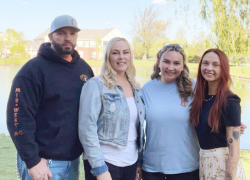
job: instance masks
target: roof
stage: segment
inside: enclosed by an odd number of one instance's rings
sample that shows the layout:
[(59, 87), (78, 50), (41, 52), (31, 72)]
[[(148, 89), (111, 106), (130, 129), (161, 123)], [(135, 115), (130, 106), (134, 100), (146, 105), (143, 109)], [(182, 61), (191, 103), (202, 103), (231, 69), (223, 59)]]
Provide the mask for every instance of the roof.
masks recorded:
[[(94, 37), (99, 37), (101, 39), (104, 37), (115, 28), (111, 28), (109, 29), (98, 30), (96, 29), (80, 29), (82, 30), (78, 32), (78, 39), (82, 39), (93, 40), (96, 38)], [(49, 28), (46, 30), (34, 39), (35, 40), (41, 39), (48, 35), (50, 31), (50, 28)]]
[(87, 39), (92, 40), (96, 38), (94, 37), (99, 37), (101, 39), (106, 36), (109, 32), (110, 32), (115, 28), (111, 28), (111, 29), (98, 30), (94, 29), (81, 29), (80, 33), (79, 31), (78, 34), (78, 39)]
[(29, 49), (38, 50), (40, 46), (42, 43), (41, 42), (29, 41), (28, 43), (27, 41), (26, 48), (27, 49)]
[(35, 38), (34, 40), (42, 39), (49, 34), (50, 30), (50, 28), (49, 28)]

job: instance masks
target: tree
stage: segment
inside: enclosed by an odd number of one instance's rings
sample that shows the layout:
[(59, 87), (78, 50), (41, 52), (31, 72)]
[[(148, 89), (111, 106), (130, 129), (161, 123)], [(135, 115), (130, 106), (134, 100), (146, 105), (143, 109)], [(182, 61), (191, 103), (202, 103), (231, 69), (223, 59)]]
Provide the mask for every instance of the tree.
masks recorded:
[(152, 48), (151, 48), (149, 53), (151, 56), (152, 57), (155, 59), (156, 59), (156, 56), (159, 51), (160, 50), (161, 50), (163, 46), (166, 42), (170, 42), (170, 40), (166, 38), (165, 39), (161, 39), (159, 40), (155, 43), (153, 43)]
[(27, 42), (25, 39), (26, 39), (23, 33), (21, 32), (18, 33), (18, 32), (13, 29), (7, 29), (2, 35), (0, 38), (0, 41), (2, 41), (2, 49), (9, 49), (14, 56), (18, 54), (22, 54), (25, 53), (25, 46)]
[(1, 37), (0, 38), (0, 58), (3, 52), (3, 41)]
[(190, 45), (189, 43), (185, 50), (186, 54), (187, 54), (187, 58), (189, 62), (193, 62), (198, 63), (202, 55), (206, 50), (206, 49), (210, 48), (209, 40), (209, 36), (206, 36), (204, 32), (200, 32), (199, 34), (193, 36), (193, 39)]
[[(189, 6), (191, 3), (194, 4), (200, 3), (201, 7), (199, 10), (201, 18), (205, 21), (210, 29), (210, 44), (220, 49), (226, 53), (237, 65), (242, 61), (243, 57), (249, 56), (250, 50), (249, 46), (250, 44), (250, 0), (189, 0), (187, 1), (182, 1), (181, 3), (184, 11), (191, 10), (193, 6)], [(173, 2), (178, 3), (176, 0), (172, 0)]]
[(208, 24), (212, 25), (211, 33), (213, 41), (216, 47), (222, 50), (238, 64), (240, 64), (240, 62), (243, 58), (249, 52), (250, 38), (249, 33), (250, 29), (249, 25), (250, 25), (250, 0), (223, 0), (225, 1), (217, 0), (201, 0), (202, 6), (201, 10), (201, 14), (202, 18), (208, 22)]
[(102, 59), (102, 55), (104, 50), (104, 45), (103, 47), (102, 42), (100, 38), (101, 37), (96, 36), (95, 38), (96, 46), (96, 51), (98, 58), (98, 60), (101, 60)]
[(164, 21), (166, 20), (158, 19), (160, 15), (160, 12), (154, 10), (154, 5), (150, 5), (143, 10), (144, 11), (138, 10), (137, 9), (133, 15), (134, 19), (135, 20), (131, 23), (132, 29), (133, 41), (133, 45), (135, 53), (135, 57), (145, 59), (143, 60), (147, 59), (153, 55), (149, 53), (152, 50), (152, 46), (161, 40), (166, 38), (165, 32), (167, 28), (170, 24), (170, 20)]
[(175, 42), (176, 43), (184, 45), (186, 48), (188, 45), (188, 44), (186, 36), (186, 28), (185, 27), (181, 27), (179, 28), (178, 28), (177, 32), (176, 30)]
[(134, 38), (133, 39), (133, 47), (134, 57), (137, 59), (141, 59), (143, 56), (144, 52), (143, 47), (143, 43)]

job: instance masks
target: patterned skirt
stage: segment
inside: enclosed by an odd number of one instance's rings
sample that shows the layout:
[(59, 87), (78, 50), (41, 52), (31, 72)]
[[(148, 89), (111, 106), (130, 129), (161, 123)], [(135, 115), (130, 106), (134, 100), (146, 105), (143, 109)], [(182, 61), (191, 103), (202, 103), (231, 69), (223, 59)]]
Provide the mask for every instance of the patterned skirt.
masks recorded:
[[(214, 148), (216, 149), (204, 150), (200, 149), (200, 165), (199, 170), (200, 168), (200, 180), (223, 180), (225, 179), (226, 165), (228, 157), (228, 148)], [(239, 160), (236, 177), (235, 179), (238, 180), (246, 180), (246, 177), (244, 169), (242, 164), (240, 160)]]

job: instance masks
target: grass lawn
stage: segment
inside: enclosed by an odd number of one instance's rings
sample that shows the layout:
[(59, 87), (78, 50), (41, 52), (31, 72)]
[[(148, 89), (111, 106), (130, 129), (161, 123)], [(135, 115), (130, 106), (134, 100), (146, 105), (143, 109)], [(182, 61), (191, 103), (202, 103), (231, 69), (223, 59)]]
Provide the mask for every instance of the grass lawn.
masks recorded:
[[(134, 66), (146, 66), (153, 67), (155, 63), (155, 61), (149, 61), (135, 60), (134, 64), (136, 65)], [(90, 60), (86, 60), (87, 62), (90, 66), (93, 65), (100, 65), (100, 66), (102, 65), (102, 61), (96, 61)], [(195, 71), (198, 67), (198, 64), (194, 63), (189, 63), (187, 64), (190, 69), (195, 69)]]
[[(237, 76), (241, 77), (245, 77), (250, 78), (250, 66), (241, 66), (235, 67), (237, 66), (231, 66), (230, 69), (231, 74)], [(0, 58), (0, 65), (21, 65), (25, 63), (30, 59), (26, 58)], [(153, 67), (155, 61), (149, 61), (135, 60), (135, 66), (148, 66)], [(87, 60), (86, 60), (90, 66), (101, 66), (102, 62), (103, 61)], [(192, 71), (197, 71), (198, 65), (198, 63), (189, 63), (187, 64), (191, 72)]]
[(30, 59), (26, 58), (0, 58), (0, 65), (22, 65), (28, 61)]
[[(17, 180), (16, 157), (16, 149), (10, 137), (3, 134), (0, 134), (0, 179), (3, 180)], [(81, 159), (80, 170), (80, 180), (84, 180), (84, 172), (83, 163)]]
[(233, 66), (235, 67), (230, 67), (230, 74), (240, 77), (243, 77), (250, 78), (250, 66), (246, 66), (242, 65), (243, 66), (237, 66), (239, 67)]
[[(0, 65), (21, 65), (25, 63), (30, 59), (28, 58), (0, 58)], [(146, 61), (136, 60), (135, 63), (136, 66), (153, 66), (154, 62), (155, 61)], [(96, 66), (100, 66), (102, 65), (102, 61), (98, 60), (100, 61), (92, 60), (86, 60), (91, 67), (91, 65)]]
[(240, 157), (246, 173), (247, 179), (250, 179), (250, 151), (249, 149), (247, 150), (241, 150), (240, 153)]
[[(17, 179), (16, 168), (16, 150), (14, 146), (10, 137), (3, 134), (0, 134), (0, 179), (3, 180), (15, 180)], [(250, 179), (250, 150), (241, 150), (241, 154), (240, 156), (247, 175), (247, 179)], [(84, 180), (84, 174), (83, 163), (81, 159), (80, 170), (80, 180)]]
[[(242, 65), (242, 66), (235, 67), (237, 66), (231, 66), (230, 69), (230, 74), (239, 77), (246, 78), (250, 78), (250, 66), (246, 66)], [(0, 58), (0, 66), (9, 65), (22, 65), (28, 61), (30, 59), (26, 58)], [(135, 66), (140, 67), (153, 67), (155, 61), (149, 61), (135, 60)], [(191, 73), (196, 73), (198, 68), (198, 63), (189, 63), (187, 64), (189, 68)], [(102, 65), (102, 61), (90, 60), (86, 60), (89, 65), (92, 66), (100, 66)]]

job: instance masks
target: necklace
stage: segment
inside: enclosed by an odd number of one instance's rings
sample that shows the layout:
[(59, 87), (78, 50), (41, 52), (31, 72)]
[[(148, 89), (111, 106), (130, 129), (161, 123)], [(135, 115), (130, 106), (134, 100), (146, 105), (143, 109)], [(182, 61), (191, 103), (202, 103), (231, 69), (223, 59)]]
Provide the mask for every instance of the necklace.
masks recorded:
[(212, 97), (211, 96), (208, 100), (204, 98), (204, 101), (208, 102), (209, 101), (215, 96), (213, 94)]

